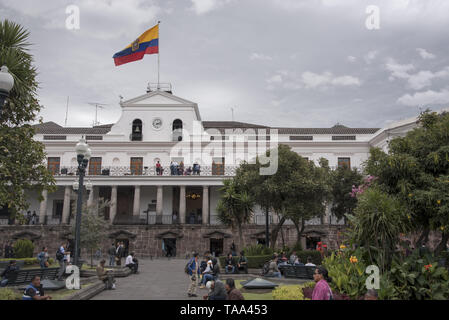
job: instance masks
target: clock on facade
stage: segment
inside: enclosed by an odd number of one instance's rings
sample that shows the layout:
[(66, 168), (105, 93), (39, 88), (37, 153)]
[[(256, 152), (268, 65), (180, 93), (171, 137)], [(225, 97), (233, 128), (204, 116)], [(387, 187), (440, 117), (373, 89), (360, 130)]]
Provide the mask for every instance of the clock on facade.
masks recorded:
[(152, 123), (153, 127), (156, 129), (160, 129), (162, 125), (162, 120), (159, 118), (155, 118)]

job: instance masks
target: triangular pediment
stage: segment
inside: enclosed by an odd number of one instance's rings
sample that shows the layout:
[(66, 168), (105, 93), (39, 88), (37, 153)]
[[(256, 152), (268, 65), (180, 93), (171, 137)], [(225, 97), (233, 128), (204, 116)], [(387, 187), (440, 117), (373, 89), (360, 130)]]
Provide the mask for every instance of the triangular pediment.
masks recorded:
[(195, 105), (195, 103), (181, 98), (166, 92), (162, 91), (154, 91), (126, 101), (121, 102), (122, 107), (139, 106), (151, 106), (172, 105), (191, 105), (189, 106)]

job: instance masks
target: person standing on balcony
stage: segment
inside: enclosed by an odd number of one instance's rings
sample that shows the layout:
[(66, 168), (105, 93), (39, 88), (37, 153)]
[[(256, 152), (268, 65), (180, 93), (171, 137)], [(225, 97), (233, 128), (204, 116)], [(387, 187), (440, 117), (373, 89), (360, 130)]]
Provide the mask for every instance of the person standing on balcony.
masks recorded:
[(170, 164), (170, 174), (173, 175), (174, 175), (175, 167), (173, 161), (171, 161)]
[(37, 216), (36, 211), (33, 211), (33, 213), (31, 219), (31, 224), (34, 225), (37, 223)]
[(156, 166), (156, 174), (158, 175), (162, 175), (162, 168), (160, 162), (161, 161), (157, 161)]
[(184, 175), (184, 164), (182, 160), (179, 165), (178, 175)]

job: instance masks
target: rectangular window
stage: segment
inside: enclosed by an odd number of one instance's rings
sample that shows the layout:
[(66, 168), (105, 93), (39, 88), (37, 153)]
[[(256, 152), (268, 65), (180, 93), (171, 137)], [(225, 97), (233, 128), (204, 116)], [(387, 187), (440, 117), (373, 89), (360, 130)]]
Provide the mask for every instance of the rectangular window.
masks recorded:
[(224, 175), (224, 170), (225, 158), (213, 158), (212, 167), (212, 175)]
[(55, 219), (62, 219), (63, 207), (64, 201), (62, 200), (54, 200), (53, 203), (53, 207), (52, 218)]
[(132, 157), (130, 163), (131, 171), (131, 175), (142, 175), (143, 165), (143, 158), (141, 157)]
[(350, 165), (350, 158), (338, 158), (338, 165), (339, 169), (341, 167), (351, 168)]
[(345, 140), (356, 140), (356, 136), (332, 136), (332, 140), (336, 141)]
[(101, 175), (101, 170), (102, 158), (100, 157), (91, 157), (91, 158), (89, 161), (89, 175)]
[(66, 136), (58, 136), (44, 135), (43, 139), (46, 140), (66, 140)]
[(309, 141), (313, 140), (313, 136), (290, 136), (289, 139), (294, 141), (297, 140), (302, 141), (306, 140), (306, 141), (308, 140)]
[(103, 140), (103, 136), (91, 136), (87, 135), (86, 138), (86, 140)]
[(48, 167), (47, 165), (48, 170), (54, 175), (60, 173), (60, 157), (48, 157), (47, 163)]

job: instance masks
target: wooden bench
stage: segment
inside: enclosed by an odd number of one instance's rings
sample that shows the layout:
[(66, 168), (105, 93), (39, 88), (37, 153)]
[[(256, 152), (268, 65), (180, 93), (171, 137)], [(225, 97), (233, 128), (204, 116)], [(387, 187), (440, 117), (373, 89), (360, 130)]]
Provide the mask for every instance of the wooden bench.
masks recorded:
[[(9, 259), (8, 261), (0, 261), (0, 275), (1, 273), (10, 263)], [(23, 268), (25, 264), (25, 261), (23, 260), (16, 260), (16, 266), (20, 268), (19, 269)], [(10, 259), (13, 260), (15, 259)]]
[(15, 286), (31, 282), (31, 280), (35, 275), (40, 276), (41, 280), (46, 279), (51, 280), (55, 280), (58, 274), (59, 268), (46, 268), (42, 269), (40, 268), (38, 269), (29, 269), (19, 270), (10, 274), (8, 277), (8, 286)]
[(287, 265), (281, 265), (283, 266), (279, 266), (279, 268), (284, 277), (289, 278), (309, 279), (313, 280), (313, 275), (316, 268), (317, 267), (309, 266)]

